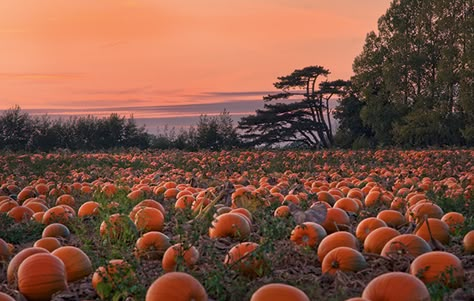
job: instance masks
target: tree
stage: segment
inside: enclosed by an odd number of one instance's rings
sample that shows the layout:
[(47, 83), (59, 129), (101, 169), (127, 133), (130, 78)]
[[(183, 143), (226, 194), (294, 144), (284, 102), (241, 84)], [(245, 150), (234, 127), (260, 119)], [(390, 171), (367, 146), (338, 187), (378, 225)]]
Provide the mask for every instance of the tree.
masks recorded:
[[(473, 86), (473, 20), (474, 16), (472, 0), (396, 0), (378, 21), (378, 33), (372, 32), (367, 35), (362, 53), (354, 59), (353, 69), (355, 74), (352, 81), (356, 89), (360, 92), (361, 98), (366, 104), (361, 113), (362, 121), (373, 131), (378, 143), (383, 145), (396, 143), (413, 146), (424, 146), (434, 144), (459, 144), (468, 134), (470, 125), (474, 121)], [(424, 130), (416, 129), (420, 125)]]
[(338, 120), (338, 126), (335, 138), (335, 142), (338, 147), (349, 148), (353, 147), (355, 142), (363, 138), (367, 140), (368, 142), (372, 140), (374, 135), (370, 128), (364, 125), (361, 117), (361, 113), (366, 104), (362, 101), (359, 98), (352, 90), (348, 95), (340, 100), (334, 111), (334, 118)]
[(32, 138), (35, 130), (34, 125), (31, 118), (28, 113), (22, 112), (19, 106), (16, 106), (12, 108), (5, 111), (0, 118), (0, 139), (1, 143), (0, 148), (8, 149), (13, 150), (25, 150), (32, 147)]
[[(350, 83), (342, 80), (326, 81), (330, 71), (321, 66), (311, 66), (293, 71), (290, 75), (279, 77), (274, 86), (282, 92), (262, 97), (265, 102), (264, 109), (256, 111), (256, 115), (250, 115), (242, 118), (238, 127), (243, 133), (241, 137), (247, 145), (254, 146), (262, 145), (269, 146), (284, 143), (300, 143), (310, 148), (327, 148), (333, 145), (333, 129), (331, 119), (331, 110), (329, 106), (330, 99), (334, 96), (344, 94)], [(278, 99), (282, 102), (270, 103)]]

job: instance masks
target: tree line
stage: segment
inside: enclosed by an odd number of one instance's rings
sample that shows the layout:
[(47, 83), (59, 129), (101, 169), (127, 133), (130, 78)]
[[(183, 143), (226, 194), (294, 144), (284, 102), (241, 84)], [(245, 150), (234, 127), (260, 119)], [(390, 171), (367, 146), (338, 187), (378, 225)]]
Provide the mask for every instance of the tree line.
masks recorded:
[(68, 118), (52, 118), (46, 115), (34, 116), (22, 111), (18, 105), (3, 112), (0, 116), (0, 150), (21, 151), (49, 151), (59, 149), (80, 150), (84, 151), (91, 150), (101, 150), (119, 148), (134, 148), (145, 149), (149, 148), (166, 149), (180, 149), (192, 151), (202, 149), (216, 150), (233, 148), (238, 146), (239, 141), (236, 131), (229, 113), (225, 111), (218, 116), (210, 116), (202, 115), (196, 125), (179, 131), (172, 129), (166, 130), (156, 135), (148, 133), (144, 126), (138, 126), (133, 116), (126, 118), (115, 113), (110, 114), (110, 116), (101, 118), (93, 116), (75, 116)]

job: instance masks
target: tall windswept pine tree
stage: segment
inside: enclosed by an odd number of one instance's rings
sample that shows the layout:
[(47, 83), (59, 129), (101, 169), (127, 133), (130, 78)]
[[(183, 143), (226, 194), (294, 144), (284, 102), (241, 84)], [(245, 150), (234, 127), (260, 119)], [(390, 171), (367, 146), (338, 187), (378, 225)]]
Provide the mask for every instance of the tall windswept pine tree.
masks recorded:
[(326, 81), (330, 71), (321, 66), (310, 66), (302, 69), (298, 69), (286, 76), (278, 77), (278, 81), (274, 83), (275, 88), (281, 90), (281, 92), (264, 96), (264, 109), (257, 110), (255, 115), (244, 116), (239, 123), (239, 128), (242, 132), (241, 138), (247, 146), (268, 146), (289, 143), (305, 146), (309, 148), (327, 148), (333, 145), (333, 132), (331, 110), (328, 104), (333, 96), (344, 94), (350, 83), (342, 80)]

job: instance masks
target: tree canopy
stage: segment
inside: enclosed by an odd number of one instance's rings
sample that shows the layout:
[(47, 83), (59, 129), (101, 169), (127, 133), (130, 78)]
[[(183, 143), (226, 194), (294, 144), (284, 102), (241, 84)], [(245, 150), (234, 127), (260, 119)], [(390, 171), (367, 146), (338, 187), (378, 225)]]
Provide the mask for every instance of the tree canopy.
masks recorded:
[(274, 83), (274, 87), (282, 91), (264, 96), (264, 109), (257, 110), (255, 115), (250, 115), (242, 118), (238, 127), (242, 132), (241, 137), (245, 144), (251, 146), (269, 146), (287, 143), (300, 144), (310, 148), (327, 148), (333, 145), (333, 129), (331, 113), (329, 102), (333, 96), (344, 94), (350, 83), (342, 80), (328, 81), (329, 70), (321, 66), (309, 66), (302, 69), (295, 70), (289, 75), (278, 77), (278, 81)]
[(473, 47), (474, 25), (474, 2), (470, 0), (395, 0), (378, 22), (378, 33), (372, 31), (367, 35), (363, 51), (354, 61), (353, 68), (355, 74), (352, 81), (364, 105), (360, 113), (363, 123), (372, 130), (375, 142), (380, 145), (400, 145), (417, 146), (474, 143), (474, 51)]

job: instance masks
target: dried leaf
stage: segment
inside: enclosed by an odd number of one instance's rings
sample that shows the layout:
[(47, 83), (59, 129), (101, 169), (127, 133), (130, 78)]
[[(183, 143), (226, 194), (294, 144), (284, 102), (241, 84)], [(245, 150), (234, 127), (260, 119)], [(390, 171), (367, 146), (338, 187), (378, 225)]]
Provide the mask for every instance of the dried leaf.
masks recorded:
[(292, 202), (288, 204), (291, 213), (296, 222), (296, 223), (300, 224), (304, 222), (313, 222), (321, 224), (325, 221), (327, 213), (327, 209), (325, 205), (321, 203), (316, 203), (311, 206), (308, 210), (304, 211), (298, 206)]

